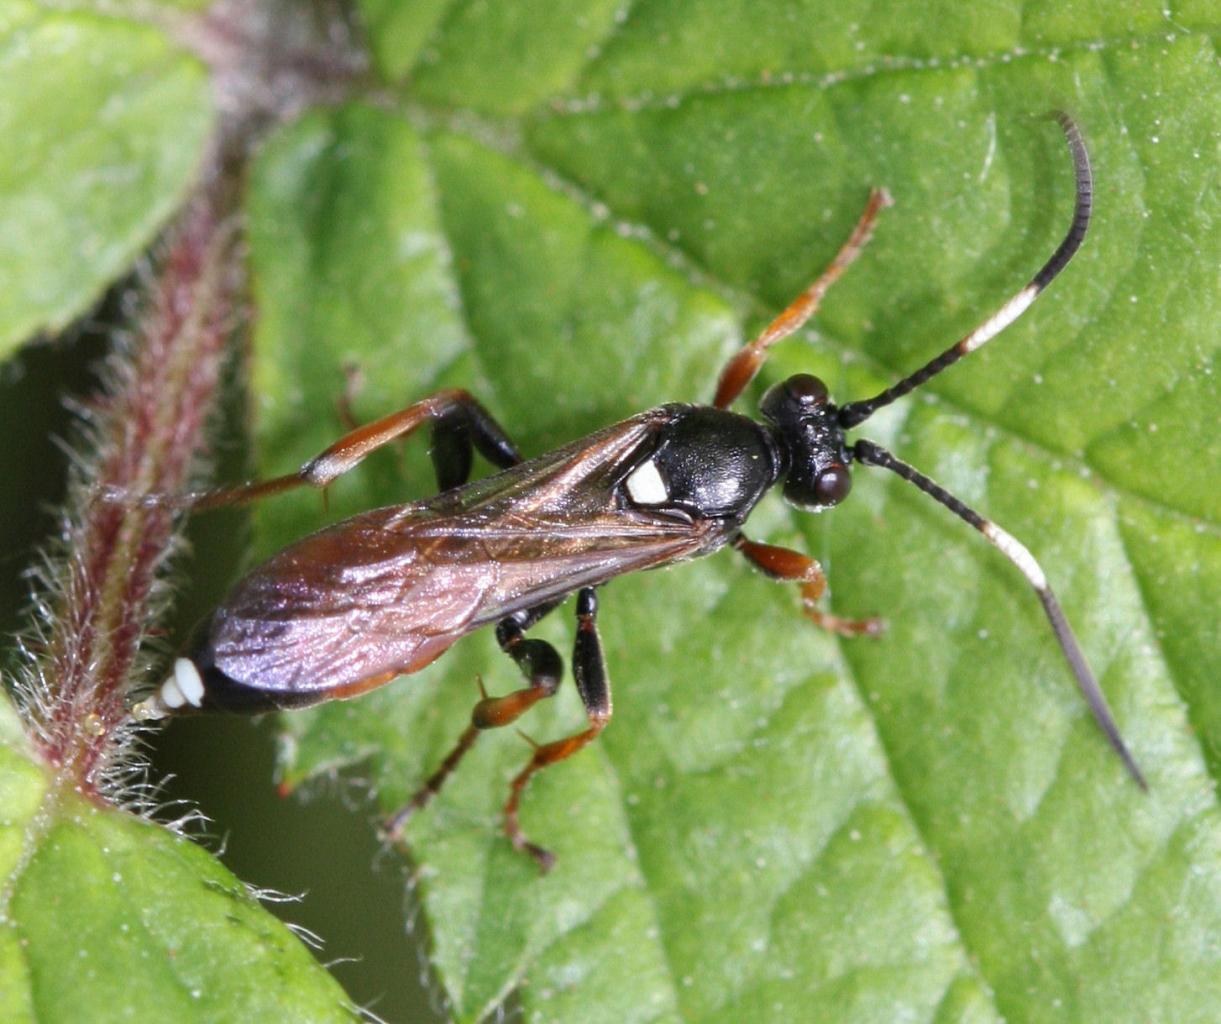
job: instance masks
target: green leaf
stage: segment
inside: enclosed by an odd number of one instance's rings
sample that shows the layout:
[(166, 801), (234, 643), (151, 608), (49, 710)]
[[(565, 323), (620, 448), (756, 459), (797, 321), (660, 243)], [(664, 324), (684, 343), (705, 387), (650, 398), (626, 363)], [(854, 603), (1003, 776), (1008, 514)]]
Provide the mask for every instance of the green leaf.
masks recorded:
[(198, 1022), (244, 1020), (347, 1021), (360, 1019), (335, 981), (319, 967), (297, 937), (262, 907), (251, 892), (196, 843), (124, 812), (100, 808), (55, 785), (52, 775), (35, 759), (8, 699), (0, 699), (0, 1000), (7, 1022), (173, 1020)]
[[(200, 845), (132, 815), (89, 802), (62, 784), (24, 737), (5, 691), (0, 698), (0, 1015), (8, 1021), (237, 1020), (351, 1021), (360, 1017), (344, 993), (299, 940)], [(64, 326), (132, 265), (191, 186), (212, 124), (207, 81), (200, 66), (170, 45), (162, 32), (115, 18), (9, 2), (0, 7), (0, 131), (7, 142), (0, 173), (0, 352), (34, 331)], [(57, 523), (49, 514), (34, 522), (41, 499), (56, 493), (52, 475), (60, 462), (41, 433), (44, 427), (67, 428), (59, 409), (63, 393), (97, 385), (78, 364), (97, 358), (59, 345), (54, 352), (26, 353), (4, 365), (5, 414), (10, 430), (4, 513), (8, 578), (31, 563), (24, 536)], [(7, 613), (14, 584), (28, 596), (29, 580), (6, 578), (3, 603)]]
[[(437, 978), (458, 1020), (476, 1020), (515, 992), (529, 1021), (1212, 1020), (1220, 995), (1221, 880), (1215, 783), (1221, 760), (1218, 479), (1221, 449), (1207, 414), (1216, 407), (1218, 18), (1211, 4), (937, 3), (910, 10), (846, 0), (529, 4), (360, 2), (380, 82), (371, 100), (311, 113), (267, 141), (253, 169), (247, 208), (257, 343), (253, 367), (263, 470), (284, 473), (342, 433), (346, 411), (368, 420), (443, 386), (469, 386), (531, 455), (658, 402), (706, 401), (723, 360), (819, 272), (855, 221), (869, 185), (887, 185), (898, 202), (806, 333), (778, 347), (743, 412), (767, 382), (799, 370), (820, 373), (841, 401), (870, 394), (937, 353), (1019, 288), (1060, 239), (1072, 200), (1068, 160), (1047, 109), (1068, 109), (1083, 125), (1096, 164), (1097, 214), (1083, 253), (1015, 328), (864, 429), (1024, 540), (1046, 567), (1153, 788), (1139, 794), (1096, 732), (1028, 587), (970, 530), (901, 482), (859, 470), (851, 501), (824, 517), (800, 516), (770, 498), (750, 520), (750, 536), (810, 551), (827, 566), (835, 611), (885, 616), (884, 638), (841, 642), (803, 621), (795, 594), (754, 574), (730, 553), (606, 587), (601, 622), (617, 699), (615, 721), (595, 745), (534, 781), (522, 805), (526, 831), (560, 856), (546, 879), (499, 834), (500, 807), (529, 750), (509, 729), (486, 735), (408, 836)], [(5, 862), (0, 1003), (16, 1020), (134, 1018), (323, 1019), (347, 1013), (340, 993), (205, 853), (164, 832), (55, 792), (0, 709), (0, 856)], [(187, 189), (210, 124), (201, 72), (152, 29), (10, 1), (0, 11), (0, 126), (16, 148), (0, 174), (0, 340), (67, 322), (131, 264)], [(481, 633), (420, 674), (353, 701), (285, 718), (290, 782), (344, 767), (372, 777), (383, 810), (396, 809), (435, 768), (467, 720), (479, 676), (498, 694), (520, 684), (512, 664)], [(331, 490), (329, 517), (430, 492), (423, 441), (378, 454)], [(269, 502), (259, 513), (261, 550), (272, 551), (322, 522), (316, 495)], [(580, 730), (584, 717), (570, 685), (519, 723), (541, 741)], [(536, 629), (565, 653), (574, 634), (568, 607)]]
[(0, 136), (6, 140), (0, 178), (0, 355), (38, 330), (60, 330), (89, 306), (110, 283), (126, 272), (181, 201), (194, 178), (212, 124), (207, 81), (199, 66), (169, 44), (163, 34), (153, 28), (90, 13), (49, 11), (23, 0), (6, 0), (0, 10)]
[(435, 30), (450, 4), (450, 0), (422, 0), (407, 5), (394, 0), (359, 0), (359, 6), (368, 34), (368, 41), (379, 70), (386, 79), (397, 79), (409, 71), (429, 37)]
[[(316, 113), (275, 137), (255, 167), (250, 199), (263, 469), (283, 473), (343, 431), (334, 406), (352, 366), (358, 419), (385, 413), (442, 386), (469, 386), (531, 455), (655, 403), (707, 400), (723, 359), (825, 267), (877, 183), (896, 196), (868, 250), (828, 297), (812, 331), (777, 348), (764, 376), (817, 371), (841, 399), (869, 395), (936, 354), (1022, 286), (1060, 240), (1071, 210), (1071, 164), (1046, 110), (1067, 109), (1080, 121), (1095, 159), (1097, 214), (1082, 254), (1021, 322), (961, 366), (867, 424), (867, 431), (1024, 540), (1045, 566), (1152, 787), (1146, 796), (1132, 784), (1087, 715), (1030, 588), (968, 528), (901, 482), (859, 469), (851, 501), (824, 517), (795, 515), (770, 498), (750, 521), (750, 536), (809, 550), (827, 566), (837, 612), (885, 616), (884, 638), (837, 641), (802, 621), (794, 594), (753, 574), (730, 554), (608, 585), (600, 619), (617, 700), (615, 720), (595, 745), (533, 782), (523, 803), (523, 827), (560, 857), (545, 879), (498, 834), (499, 809), (529, 750), (510, 730), (484, 736), (438, 799), (408, 829), (437, 975), (458, 1020), (477, 1020), (517, 988), (528, 1020), (1210, 1020), (1221, 994), (1215, 937), (1221, 922), (1216, 776), (1221, 729), (1215, 614), (1221, 556), (1215, 487), (1221, 448), (1205, 417), (1216, 404), (1217, 238), (1215, 17), (1203, 5), (1165, 14), (1161, 5), (939, 5), (918, 17), (856, 3), (722, 3), (448, 6), (383, 63), (405, 103)], [(489, 635), (474, 635), (425, 671), (364, 697), (286, 718), (289, 781), (350, 764), (371, 775), (384, 811), (400, 806), (457, 740), (481, 679), (498, 694), (520, 681)], [(330, 515), (428, 493), (424, 444), (409, 442), (332, 487)], [(270, 552), (319, 521), (315, 495), (260, 510), (261, 549)], [(580, 705), (568, 686), (520, 723), (540, 741), (581, 729)], [(562, 651), (572, 643), (568, 609), (536, 629)], [(393, 19), (369, 22), (375, 52), (395, 50)]]
[[(1163, 14), (1160, 5), (947, 5), (916, 18), (852, 4), (639, 4), (623, 17), (603, 6), (457, 5), (431, 10), (386, 72), (406, 82), (402, 110), (359, 106), (311, 116), (274, 138), (255, 167), (249, 208), (259, 325), (260, 430), (266, 472), (284, 472), (337, 436), (344, 366), (358, 367), (357, 419), (378, 415), (446, 385), (471, 387), (531, 455), (654, 403), (706, 400), (725, 356), (823, 269), (876, 183), (896, 197), (868, 251), (830, 295), (814, 331), (777, 349), (766, 375), (819, 371), (841, 398), (869, 394), (934, 355), (1019, 288), (1060, 239), (1071, 206), (1071, 166), (1045, 110), (1068, 109), (1081, 122), (1094, 156), (1099, 205), (1083, 254), (1017, 327), (867, 430), (1024, 540), (1044, 563), (1152, 786), (1142, 796), (1094, 729), (1029, 588), (977, 535), (901, 483), (859, 470), (851, 502), (816, 520), (769, 500), (750, 522), (751, 536), (802, 548), (824, 560), (841, 614), (883, 614), (890, 628), (881, 640), (834, 641), (801, 621), (794, 596), (725, 555), (607, 586), (601, 622), (617, 698), (615, 721), (594, 747), (538, 778), (524, 797), (525, 830), (559, 854), (546, 880), (497, 833), (499, 808), (528, 750), (514, 735), (486, 735), (409, 835), (437, 973), (458, 1020), (478, 1019), (518, 986), (528, 1020), (1209, 1019), (1221, 991), (1213, 936), (1221, 924), (1215, 772), (1221, 725), (1215, 609), (1221, 569), (1215, 486), (1221, 451), (1199, 419), (1216, 406), (1216, 63), (1206, 8)], [(463, 727), (479, 675), (495, 693), (519, 685), (514, 667), (480, 634), (425, 671), (360, 699), (289, 717), (288, 780), (355, 763), (375, 781), (382, 809), (395, 809), (436, 766)], [(428, 465), (413, 442), (332, 487), (332, 514), (428, 493)], [(261, 547), (269, 552), (317, 521), (317, 498), (305, 495), (259, 511)], [(520, 724), (540, 741), (581, 729), (580, 706), (569, 688)], [(536, 630), (563, 651), (572, 639), (563, 609)], [(370, 22), (375, 51), (397, 44), (388, 21)]]

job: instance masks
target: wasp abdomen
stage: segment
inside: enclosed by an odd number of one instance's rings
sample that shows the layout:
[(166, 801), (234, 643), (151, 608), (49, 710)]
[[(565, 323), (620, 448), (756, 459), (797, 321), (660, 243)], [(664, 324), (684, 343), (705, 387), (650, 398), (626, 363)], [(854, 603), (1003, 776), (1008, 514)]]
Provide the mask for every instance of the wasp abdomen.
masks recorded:
[(243, 684), (231, 678), (214, 665), (203, 660), (180, 657), (175, 661), (171, 672), (151, 696), (133, 707), (133, 716), (140, 720), (152, 720), (195, 711), (224, 711), (254, 713), (287, 709), (317, 702), (317, 695), (308, 693), (272, 692)]

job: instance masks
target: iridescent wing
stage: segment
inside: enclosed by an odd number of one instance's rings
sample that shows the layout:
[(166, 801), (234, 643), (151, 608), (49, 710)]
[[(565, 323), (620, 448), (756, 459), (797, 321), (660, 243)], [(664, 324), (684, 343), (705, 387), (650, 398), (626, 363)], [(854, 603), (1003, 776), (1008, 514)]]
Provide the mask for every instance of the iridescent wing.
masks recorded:
[(657, 408), (539, 458), (420, 503), (378, 509), (347, 520), (296, 543), (253, 571), (215, 613), (201, 658), (237, 684), (266, 694), (270, 703), (301, 705), (355, 694), (426, 666), (463, 635), (482, 625), (619, 575), (698, 555), (724, 542), (726, 532), (716, 525), (627, 507), (619, 487), (626, 472), (652, 447), (654, 431), (668, 413)]

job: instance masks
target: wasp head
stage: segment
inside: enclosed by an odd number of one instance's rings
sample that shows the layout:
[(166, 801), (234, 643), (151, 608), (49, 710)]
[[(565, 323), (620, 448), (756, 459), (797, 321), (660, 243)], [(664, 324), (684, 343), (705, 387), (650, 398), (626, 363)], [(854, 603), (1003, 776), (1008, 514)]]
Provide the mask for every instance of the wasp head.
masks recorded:
[(837, 418), (837, 409), (830, 401), (826, 386), (820, 379), (808, 374), (796, 374), (767, 390), (760, 404), (761, 414), (774, 425), (775, 436), (787, 462), (783, 492), (785, 499), (799, 508), (816, 511), (836, 505), (847, 496), (851, 488), (851, 478), (848, 468), (849, 456), (845, 448), (842, 429)]

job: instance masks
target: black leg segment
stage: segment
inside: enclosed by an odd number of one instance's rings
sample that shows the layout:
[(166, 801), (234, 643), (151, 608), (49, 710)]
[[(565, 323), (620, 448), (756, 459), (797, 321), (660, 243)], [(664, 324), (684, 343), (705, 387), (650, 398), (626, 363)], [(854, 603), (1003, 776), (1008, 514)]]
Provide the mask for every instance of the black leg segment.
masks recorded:
[(609, 719), (612, 712), (611, 692), (599, 633), (596, 626), (597, 598), (594, 588), (585, 588), (579, 592), (577, 603), (577, 620), (578, 624), (573, 653), (573, 671), (575, 682), (588, 716)]
[(497, 638), (502, 650), (512, 658), (527, 681), (527, 686), (500, 697), (489, 697), (480, 680), (481, 699), (473, 707), (470, 722), (440, 766), (404, 806), (384, 823), (383, 832), (390, 839), (397, 839), (411, 816), (428, 804), (439, 791), (484, 730), (511, 724), (540, 700), (553, 696), (558, 690), (563, 674), (563, 659), (551, 644), (543, 640), (525, 638), (522, 633), (561, 602), (556, 601), (505, 619), (497, 626)]
[(466, 483), (470, 476), (474, 451), (478, 450), (486, 459), (499, 469), (508, 468), (521, 462), (520, 453), (497, 422), (477, 400), (468, 396), (465, 401), (453, 405), (433, 423), (430, 452), (437, 478), (439, 491), (443, 492)]
[(609, 682), (596, 623), (597, 600), (594, 588), (584, 588), (579, 592), (577, 606), (577, 635), (574, 643), (573, 664), (576, 683), (585, 707), (588, 724), (586, 729), (556, 741), (536, 746), (529, 762), (513, 780), (504, 810), (504, 830), (514, 847), (532, 856), (543, 872), (549, 871), (555, 862), (554, 853), (526, 839), (519, 822), (519, 808), (522, 795), (531, 778), (540, 770), (570, 757), (598, 736), (608, 723), (612, 713), (612, 702)]

